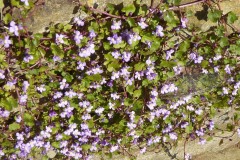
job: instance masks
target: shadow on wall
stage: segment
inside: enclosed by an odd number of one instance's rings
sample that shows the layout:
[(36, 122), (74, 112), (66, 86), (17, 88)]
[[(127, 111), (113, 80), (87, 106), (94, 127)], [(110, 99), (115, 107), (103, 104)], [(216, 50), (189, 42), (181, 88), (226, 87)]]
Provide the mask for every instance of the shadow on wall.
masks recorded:
[(207, 18), (207, 16), (209, 7), (206, 5), (202, 5), (203, 9), (204, 10), (198, 11), (196, 12), (195, 15), (196, 16), (198, 20), (203, 20), (207, 21), (208, 16)]

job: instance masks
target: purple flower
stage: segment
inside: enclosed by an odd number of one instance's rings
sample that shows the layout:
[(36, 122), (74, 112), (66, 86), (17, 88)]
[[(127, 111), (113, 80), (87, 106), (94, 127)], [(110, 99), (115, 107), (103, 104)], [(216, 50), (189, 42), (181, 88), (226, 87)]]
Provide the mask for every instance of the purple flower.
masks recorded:
[(53, 60), (54, 62), (59, 61), (62, 59), (58, 56), (53, 56)]
[(90, 39), (91, 38), (95, 38), (96, 36), (96, 32), (95, 34), (94, 30), (91, 30), (89, 34)]
[(23, 60), (25, 60), (23, 61), (27, 63), (31, 60), (33, 60), (33, 56), (28, 54), (26, 54)]
[(118, 150), (119, 147), (116, 145), (117, 146), (112, 146), (110, 149), (110, 151), (111, 153), (117, 150)]
[(79, 56), (82, 57), (88, 57), (92, 54), (95, 53), (95, 48), (94, 50), (95, 46), (93, 43), (89, 43), (87, 47), (86, 45), (86, 47), (81, 49), (79, 53)]
[(186, 28), (187, 27), (186, 22), (187, 24), (188, 20), (185, 16), (184, 18), (181, 18), (182, 28)]
[(145, 147), (141, 149), (140, 152), (142, 154), (146, 152), (146, 147)]
[(23, 92), (26, 92), (28, 88), (30, 85), (28, 82), (29, 81), (24, 81), (23, 84), (23, 88), (22, 86)]
[(20, 95), (19, 102), (21, 104), (23, 104), (27, 102), (27, 97), (28, 99), (27, 95)]
[(50, 111), (49, 115), (50, 117), (54, 117), (58, 115), (57, 114), (55, 111)]
[(169, 135), (170, 139), (174, 140), (178, 140), (176, 139), (178, 138), (176, 133), (174, 132), (173, 132), (169, 133)]
[(174, 68), (173, 66), (173, 69), (175, 73), (175, 75), (179, 75), (182, 71), (183, 67), (179, 66), (175, 66)]
[(115, 51), (110, 54), (116, 59), (117, 59), (121, 56), (120, 55), (119, 51)]
[(57, 92), (55, 93), (53, 98), (56, 99), (60, 98), (64, 95), (60, 92)]
[(238, 136), (240, 137), (240, 128), (238, 128), (237, 131)]
[(111, 98), (113, 98), (113, 100), (116, 100), (120, 98), (119, 94), (118, 96), (117, 93), (111, 93)]
[(80, 70), (84, 70), (84, 69), (86, 65), (86, 63), (84, 62), (79, 61), (78, 64), (77, 69)]
[(80, 44), (80, 43), (83, 38), (83, 35), (79, 32), (81, 31), (74, 31), (75, 35), (74, 34), (74, 39), (76, 43), (76, 44)]
[(119, 78), (120, 76), (120, 72), (112, 72), (112, 74), (111, 79), (114, 80)]
[(156, 32), (153, 33), (156, 35), (162, 37), (164, 36), (163, 29), (163, 27), (159, 25), (157, 26), (156, 27)]
[(169, 49), (171, 50), (166, 51), (166, 60), (167, 60), (171, 59), (172, 55), (173, 52), (174, 54), (174, 50), (173, 49)]
[(225, 67), (225, 69), (224, 69), (227, 74), (231, 74), (231, 67), (229, 67), (228, 63)]
[(37, 87), (37, 91), (39, 91), (41, 93), (45, 91), (46, 91), (45, 85), (40, 85), (42, 86)]
[(131, 57), (131, 53), (129, 52), (123, 52), (122, 58), (125, 62), (129, 62)]
[(1, 70), (0, 68), (0, 79), (5, 79), (4, 70)]
[(15, 36), (19, 36), (19, 32), (18, 31), (22, 29), (22, 27), (20, 24), (18, 27), (14, 21), (12, 21), (11, 20), (9, 29), (10, 33), (14, 33)]
[(80, 18), (76, 17), (74, 19), (74, 23), (75, 23), (79, 26), (84, 26), (84, 20), (83, 22)]
[(67, 38), (65, 35), (61, 34), (56, 34), (56, 41), (55, 39), (56, 44), (60, 44), (60, 43), (64, 44), (64, 42), (63, 38)]
[(115, 34), (111, 37), (109, 37), (106, 39), (110, 41), (110, 44), (118, 44), (122, 42), (122, 37), (117, 35), (118, 34)]
[(10, 112), (6, 110), (2, 110), (0, 107), (0, 117), (6, 118), (9, 117), (10, 113)]
[(141, 18), (140, 22), (138, 22), (138, 25), (143, 29), (147, 28), (149, 26), (144, 22), (145, 20), (145, 18)]
[(4, 40), (1, 40), (0, 38), (0, 44), (3, 44), (5, 48), (9, 48), (10, 44), (12, 44), (12, 41), (10, 40), (8, 35), (6, 36), (5, 36)]
[(113, 30), (117, 30), (121, 28), (121, 23), (120, 19), (117, 23), (114, 19), (112, 26), (111, 24), (111, 29)]
[(200, 128), (200, 130), (196, 130), (195, 132), (197, 135), (198, 136), (204, 136), (204, 132), (203, 128)]

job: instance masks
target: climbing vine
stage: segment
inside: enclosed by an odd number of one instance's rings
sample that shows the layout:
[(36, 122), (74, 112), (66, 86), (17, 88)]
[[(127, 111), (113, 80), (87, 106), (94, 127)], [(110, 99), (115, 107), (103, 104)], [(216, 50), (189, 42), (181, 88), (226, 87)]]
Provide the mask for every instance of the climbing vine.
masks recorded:
[[(141, 4), (139, 0), (127, 6), (108, 4), (104, 12), (78, 3), (79, 9), (88, 15), (83, 19), (77, 16), (67, 24), (58, 24), (52, 25), (43, 33), (33, 33), (28, 30), (28, 26), (24, 26), (24, 20), (35, 6), (37, 2), (25, 0), (12, 0), (7, 4), (0, 0), (0, 8), (2, 8), (2, 21), (0, 39), (0, 154), (1, 159), (37, 158), (44, 159), (54, 158), (59, 159), (90, 159), (93, 155), (102, 154), (112, 156), (116, 154), (123, 154), (132, 158), (136, 157), (136, 149), (142, 154), (148, 151), (157, 150), (173, 145), (177, 145), (178, 141), (199, 140), (199, 145), (204, 145), (214, 137), (217, 126), (214, 122), (214, 118), (219, 110), (225, 108), (232, 109), (233, 115), (228, 123), (225, 131), (240, 134), (239, 124), (240, 78), (240, 43), (238, 30), (233, 24), (238, 18), (232, 11), (224, 15), (215, 1), (201, 1), (193, 3), (205, 3), (209, 8), (207, 19), (217, 24), (205, 32), (187, 21), (191, 15), (181, 10), (180, 0), (170, 0), (151, 8)], [(15, 20), (11, 15), (14, 9), (18, 9), (21, 14), (21, 18)], [(184, 152), (184, 159), (191, 159), (190, 155)]]

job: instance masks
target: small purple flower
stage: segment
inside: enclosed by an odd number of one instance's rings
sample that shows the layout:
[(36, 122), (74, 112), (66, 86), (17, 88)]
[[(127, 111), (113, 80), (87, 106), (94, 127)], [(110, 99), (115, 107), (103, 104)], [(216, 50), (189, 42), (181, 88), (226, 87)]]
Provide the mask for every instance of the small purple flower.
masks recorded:
[(143, 29), (147, 28), (149, 26), (144, 22), (145, 20), (145, 18), (141, 18), (140, 22), (138, 22), (138, 25)]
[(117, 35), (118, 34), (115, 34), (111, 37), (109, 37), (106, 39), (110, 41), (110, 44), (118, 44), (122, 42), (122, 37)]
[(184, 18), (181, 18), (182, 28), (186, 28), (187, 27), (186, 22), (187, 24), (188, 20), (185, 16)]
[(123, 52), (122, 58), (125, 62), (129, 62), (131, 57), (131, 53), (129, 52)]
[(238, 128), (237, 131), (238, 136), (240, 137), (240, 128)]
[(27, 95), (20, 95), (19, 102), (21, 104), (23, 104), (27, 102), (27, 97), (28, 99)]
[(206, 142), (206, 140), (202, 138), (200, 138), (198, 144), (204, 145)]
[(1, 70), (0, 68), (0, 79), (5, 79), (4, 70)]
[(56, 41), (55, 39), (56, 44), (60, 45), (58, 44), (64, 44), (64, 42), (63, 38), (67, 38), (65, 35), (61, 34), (56, 34)]
[(90, 39), (91, 38), (95, 38), (96, 36), (96, 32), (95, 34), (94, 30), (91, 30), (89, 34)]
[(163, 27), (159, 25), (157, 26), (156, 27), (156, 32), (152, 33), (158, 36), (163, 37), (164, 35), (163, 31)]
[(22, 120), (21, 116), (17, 116), (19, 117), (16, 117), (16, 122), (19, 123), (22, 121)]
[(86, 63), (84, 62), (79, 61), (78, 64), (77, 69), (80, 70), (84, 70), (84, 69), (86, 65)]
[(146, 152), (146, 147), (145, 147), (141, 149), (140, 152), (142, 154)]
[(62, 59), (58, 56), (53, 56), (53, 60), (54, 62), (59, 61)]
[(170, 139), (174, 140), (178, 140), (176, 139), (178, 138), (176, 133), (174, 132), (173, 132), (169, 133), (169, 135)]
[(9, 117), (10, 113), (10, 112), (6, 110), (2, 110), (0, 107), (0, 117), (6, 118)]
[(22, 26), (20, 24), (18, 27), (14, 21), (12, 21), (11, 20), (9, 29), (10, 33), (14, 33), (15, 36), (19, 36), (19, 30), (22, 30)]
[(231, 67), (229, 67), (228, 63), (225, 67), (225, 69), (224, 69), (227, 74), (231, 74)]
[(56, 92), (54, 95), (54, 99), (57, 99), (62, 97), (63, 96), (62, 92)]
[(23, 61), (27, 63), (31, 60), (33, 60), (33, 56), (28, 54), (26, 54), (23, 60), (25, 60)]
[(118, 96), (117, 93), (111, 93), (111, 98), (113, 98), (113, 100), (116, 100), (120, 98), (119, 94)]
[(117, 150), (118, 150), (119, 147), (116, 145), (117, 146), (112, 146), (110, 149), (110, 151), (111, 153)]
[(29, 81), (24, 81), (23, 83), (23, 87), (22, 88), (23, 92), (26, 92), (28, 88), (30, 85), (28, 82)]
[(76, 44), (80, 44), (80, 43), (83, 38), (83, 35), (79, 32), (81, 31), (74, 31), (75, 35), (74, 34), (74, 39), (76, 43)]
[(86, 47), (81, 49), (79, 53), (79, 56), (82, 57), (88, 57), (92, 54), (95, 53), (95, 48), (94, 50), (95, 46), (93, 43), (89, 43)]
[(79, 26), (84, 26), (84, 21), (77, 17), (74, 18), (74, 23), (75, 23)]
[(4, 40), (0, 39), (0, 44), (4, 45), (5, 48), (9, 48), (10, 44), (12, 44), (12, 41), (10, 40), (8, 35), (6, 36), (5, 36)]
[(37, 87), (37, 91), (39, 91), (41, 93), (45, 91), (46, 91), (45, 85), (40, 85), (42, 86)]
[(173, 49), (169, 49), (171, 50), (166, 51), (166, 60), (167, 60), (171, 59), (172, 55), (173, 52), (174, 54), (174, 50)]
[(113, 30), (117, 30), (121, 28), (121, 23), (120, 19), (117, 23), (114, 19), (112, 26), (111, 24), (111, 29)]
[(111, 55), (116, 59), (117, 59), (121, 56), (120, 55), (119, 51), (118, 51), (111, 52)]

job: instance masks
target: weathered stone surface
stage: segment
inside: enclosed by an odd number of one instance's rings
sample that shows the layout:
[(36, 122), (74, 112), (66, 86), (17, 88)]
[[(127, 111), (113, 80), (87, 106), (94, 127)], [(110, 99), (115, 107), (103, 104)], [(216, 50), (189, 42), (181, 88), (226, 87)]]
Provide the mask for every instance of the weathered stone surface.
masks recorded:
[[(25, 22), (25, 26), (31, 31), (36, 32), (43, 32), (47, 26), (48, 27), (50, 23), (68, 23), (72, 17), (77, 16), (73, 12), (74, 8), (77, 4), (72, 0), (45, 0), (45, 4), (35, 7)], [(223, 141), (225, 142), (220, 146), (219, 145), (220, 138), (215, 138), (211, 141), (207, 142), (206, 145), (202, 146), (198, 144), (198, 140), (194, 141), (188, 142), (186, 148), (186, 152), (192, 154), (194, 160), (203, 160), (207, 159), (212, 160), (240, 160), (240, 153), (239, 144), (240, 138), (235, 134), (232, 138), (231, 136), (232, 142), (227, 139)], [(185, 11), (189, 10), (193, 11), (196, 17), (192, 17), (189, 21), (189, 23), (192, 23), (204, 30), (208, 30), (213, 23), (206, 21), (207, 13), (208, 8), (201, 4), (197, 5), (191, 6), (184, 9)], [(227, 0), (220, 3), (220, 7), (223, 9), (224, 13), (231, 11), (235, 12), (240, 17), (240, 0), (233, 0), (231, 1)], [(168, 156), (165, 152), (155, 153), (151, 152), (144, 155), (138, 155), (138, 160), (167, 160), (174, 159)], [(133, 3), (129, 0), (121, 0), (117, 1), (113, 0), (83, 0), (82, 3), (86, 3), (90, 6), (97, 6), (102, 10), (107, 2), (117, 4), (122, 2), (127, 3)], [(181, 141), (177, 148), (172, 149), (169, 151), (172, 155), (176, 154), (177, 159), (183, 159), (184, 144)], [(117, 156), (113, 159), (125, 160), (129, 158), (121, 156)], [(216, 123), (225, 124), (227, 123), (221, 119), (216, 119)], [(234, 25), (240, 29), (240, 19)], [(222, 135), (220, 131), (217, 135), (226, 136), (232, 133), (227, 133), (223, 134)], [(151, 0), (146, 0), (142, 2), (150, 5)], [(94, 159), (98, 160), (101, 158), (95, 155)], [(190, 1), (188, 0), (184, 0), (183, 3)], [(155, 1), (155, 6), (157, 2), (156, 0)], [(226, 113), (226, 110), (222, 111)], [(138, 154), (137, 150), (135, 153)], [(222, 127), (224, 128), (224, 124)], [(103, 159), (107, 159), (106, 157)]]
[[(68, 23), (74, 16), (78, 16), (80, 13), (73, 14), (74, 9), (77, 4), (77, 0), (76, 1), (72, 0), (45, 0), (43, 5), (36, 6), (31, 12), (28, 17), (25, 21), (25, 25), (30, 31), (37, 32), (43, 32), (47, 26), (51, 23)], [(199, 4), (187, 7), (181, 10), (184, 11), (189, 11), (189, 10), (193, 11), (194, 15), (188, 22), (197, 26), (203, 30), (208, 30), (214, 23), (207, 21), (207, 15), (209, 8), (205, 5), (199, 3)], [(106, 4), (109, 3), (120, 4), (118, 3), (129, 4), (133, 2), (130, 0), (121, 0), (117, 1), (113, 0), (82, 0), (81, 3), (88, 4), (89, 6), (96, 7), (101, 10), (103, 10)], [(230, 11), (236, 12), (239, 17), (240, 15), (240, 0), (225, 0), (220, 3), (221, 10), (222, 9), (224, 14)], [(142, 3), (150, 6), (152, 0), (143, 0)], [(240, 30), (240, 18), (234, 25)], [(182, 3), (184, 4), (188, 2), (192, 2), (194, 0), (183, 0)], [(158, 5), (158, 1), (154, 0), (154, 6)]]

